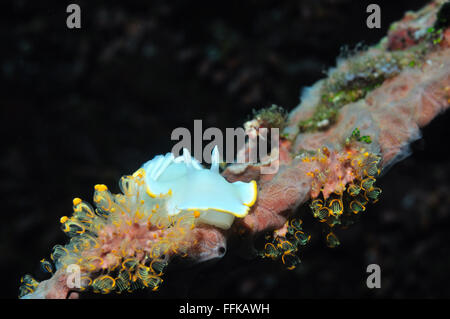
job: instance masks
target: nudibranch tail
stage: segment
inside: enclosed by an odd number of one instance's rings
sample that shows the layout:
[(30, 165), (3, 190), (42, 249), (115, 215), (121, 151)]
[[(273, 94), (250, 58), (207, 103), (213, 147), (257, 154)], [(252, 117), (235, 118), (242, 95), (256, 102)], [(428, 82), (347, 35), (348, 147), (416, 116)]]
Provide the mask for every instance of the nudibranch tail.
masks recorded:
[[(252, 207), (256, 201), (257, 193), (257, 184), (254, 180), (249, 183), (241, 182), (242, 181), (238, 181), (233, 183), (233, 184), (238, 190), (242, 200), (243, 204), (244, 205), (248, 207)], [(237, 216), (240, 217), (245, 217), (243, 216)]]

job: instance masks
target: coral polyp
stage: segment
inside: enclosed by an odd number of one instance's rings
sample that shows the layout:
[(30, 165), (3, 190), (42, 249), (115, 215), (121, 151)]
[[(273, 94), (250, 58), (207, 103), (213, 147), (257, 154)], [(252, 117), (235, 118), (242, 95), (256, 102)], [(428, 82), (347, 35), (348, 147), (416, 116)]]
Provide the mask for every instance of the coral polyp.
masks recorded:
[[(347, 223), (351, 223), (354, 216), (366, 210), (367, 204), (377, 202), (382, 192), (380, 188), (375, 186), (376, 179), (380, 173), (380, 163), (381, 157), (371, 152), (364, 147), (347, 140), (343, 148), (340, 150), (329, 151), (326, 147), (319, 149), (314, 156), (305, 156), (301, 159), (305, 162), (311, 162), (314, 167), (319, 167), (307, 173), (312, 179), (311, 186), (311, 198), (310, 207), (315, 218), (327, 225), (330, 229), (338, 225), (346, 226)], [(329, 232), (326, 239), (328, 246), (333, 247), (339, 245), (339, 241), (333, 232)], [(358, 129), (355, 129), (352, 134), (353, 140), (357, 134), (357, 140), (361, 140)], [(370, 140), (370, 137), (366, 136), (363, 140)]]
[(302, 228), (302, 221), (296, 218), (292, 218), (284, 225), (282, 229), (266, 235), (265, 237), (266, 241), (263, 249), (259, 252), (259, 256), (263, 258), (269, 258), (273, 260), (281, 260), (288, 270), (294, 270), (300, 262), (300, 260), (297, 254), (299, 247), (307, 244), (311, 237), (305, 233)]
[[(186, 253), (186, 246), (184, 242), (195, 223), (195, 217), (193, 212), (176, 218), (165, 217), (161, 212), (164, 199), (153, 199), (150, 204), (146, 197), (142, 175), (138, 174), (134, 176), (126, 176), (122, 178), (119, 184), (123, 194), (111, 194), (105, 185), (96, 185), (94, 196), (95, 208), (75, 197), (72, 217), (62, 216), (61, 221), (64, 232), (71, 238), (67, 246), (55, 245), (51, 257), (57, 269), (66, 270), (68, 266), (75, 264), (79, 266), (81, 278), (81, 291), (91, 286), (95, 292), (108, 293), (112, 291), (121, 292), (125, 290), (132, 291), (138, 288), (149, 287), (153, 289), (157, 289), (161, 281), (162, 272), (169, 252)], [(22, 288), (22, 295), (31, 290)]]

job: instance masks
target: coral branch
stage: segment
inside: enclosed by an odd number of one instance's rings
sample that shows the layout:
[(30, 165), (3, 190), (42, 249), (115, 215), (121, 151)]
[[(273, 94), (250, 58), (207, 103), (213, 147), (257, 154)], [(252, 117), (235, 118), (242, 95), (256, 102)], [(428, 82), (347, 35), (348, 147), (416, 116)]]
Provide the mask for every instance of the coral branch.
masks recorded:
[[(305, 160), (304, 153), (315, 153), (325, 146), (336, 156), (364, 147), (365, 151), (381, 156), (380, 169), (385, 169), (408, 155), (408, 145), (420, 137), (419, 128), (425, 126), (436, 116), (449, 107), (450, 95), (450, 28), (435, 29), (432, 25), (437, 23), (436, 16), (442, 2), (435, 1), (416, 13), (407, 13), (401, 21), (393, 25), (387, 37), (374, 47), (338, 62), (337, 68), (331, 71), (328, 78), (320, 81), (304, 92), (301, 103), (290, 113), (288, 124), (280, 141), (280, 170), (272, 176), (259, 175), (260, 166), (254, 165), (229, 167), (224, 174), (229, 180), (245, 180), (259, 176), (259, 196), (251, 214), (245, 217), (241, 224), (253, 234), (283, 227), (289, 215), (301, 204), (318, 195), (314, 186), (312, 172), (320, 166), (318, 160)], [(356, 127), (365, 136), (370, 137), (369, 145), (360, 141), (346, 146), (346, 141)], [(330, 176), (327, 180), (327, 185), (321, 185), (325, 197), (338, 186), (338, 176)], [(346, 170), (342, 165), (332, 165), (332, 161), (327, 159), (327, 164), (333, 170)], [(349, 183), (353, 178), (341, 176), (342, 183)], [(412, 35), (416, 36), (413, 40), (400, 38)], [(398, 42), (408, 44), (399, 47)]]
[[(160, 269), (153, 267), (143, 252), (148, 251), (162, 263), (181, 253), (197, 262), (224, 256), (226, 249), (226, 238), (232, 234), (247, 232), (254, 235), (274, 229), (276, 241), (266, 244), (265, 257), (280, 256), (290, 270), (298, 262), (294, 254), (297, 246), (305, 244), (309, 238), (302, 231), (300, 221), (286, 223), (300, 205), (308, 201), (315, 217), (331, 227), (341, 223), (340, 217), (346, 214), (358, 214), (370, 202), (376, 202), (382, 190), (374, 186), (377, 175), (407, 155), (409, 144), (420, 137), (420, 129), (450, 106), (450, 27), (438, 19), (442, 1), (434, 1), (417, 13), (407, 13), (403, 19), (392, 26), (387, 36), (378, 45), (338, 61), (337, 67), (329, 72), (328, 77), (304, 91), (301, 104), (290, 113), (286, 124), (279, 113), (274, 122), (266, 119), (279, 111), (274, 107), (245, 126), (253, 130), (263, 127), (284, 125), (278, 148), (273, 150), (271, 156), (256, 164), (229, 166), (223, 174), (230, 182), (258, 180), (258, 199), (248, 215), (235, 223), (229, 232), (212, 226), (194, 225), (196, 215), (189, 216), (183, 224), (173, 220), (164, 225), (160, 219), (143, 215), (144, 208), (137, 199), (141, 195), (132, 188), (141, 185), (138, 177), (129, 177), (123, 185), (125, 195), (111, 195), (103, 185), (99, 186), (94, 199), (105, 215), (116, 209), (128, 217), (121, 224), (115, 220), (108, 224), (78, 200), (73, 202), (78, 218), (63, 217), (61, 221), (69, 234), (82, 233), (90, 228), (99, 235), (94, 239), (81, 236), (70, 244), (69, 251), (61, 246), (53, 251), (58, 258), (60, 266), (51, 279), (38, 283), (28, 276), (24, 281), (24, 297), (29, 298), (77, 298), (79, 290), (67, 288), (67, 274), (62, 267), (78, 260), (84, 260), (83, 273), (89, 281), (95, 278), (93, 288), (105, 293), (115, 289), (126, 290), (141, 281), (143, 286), (158, 287)], [(274, 161), (279, 163), (278, 173), (270, 175), (260, 173), (261, 167)], [(114, 279), (102, 271), (122, 267), (118, 277)], [(132, 216), (120, 205), (121, 200), (133, 204)], [(339, 242), (331, 231), (327, 237), (330, 246), (334, 246)], [(159, 239), (157, 249), (165, 250), (155, 252), (155, 239)], [(285, 236), (292, 236), (293, 241), (284, 241)], [(80, 244), (89, 247), (80, 252)]]

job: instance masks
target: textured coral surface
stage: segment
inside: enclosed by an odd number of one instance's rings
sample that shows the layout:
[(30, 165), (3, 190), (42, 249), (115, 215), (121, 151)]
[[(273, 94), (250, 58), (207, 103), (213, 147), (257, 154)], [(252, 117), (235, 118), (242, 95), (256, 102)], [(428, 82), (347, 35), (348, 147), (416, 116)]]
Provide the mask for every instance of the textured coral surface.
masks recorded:
[[(236, 174), (231, 167), (225, 174), (231, 180), (246, 180), (259, 178), (259, 197), (257, 205), (250, 215), (236, 225), (238, 231), (243, 228), (255, 234), (264, 231), (279, 228), (280, 236), (286, 232), (285, 221), (302, 203), (315, 196), (312, 183), (317, 176), (310, 176), (323, 165), (336, 162), (336, 158), (345, 156), (342, 145), (347, 137), (351, 135), (355, 127), (359, 128), (363, 134), (372, 137), (370, 145), (355, 143), (358, 147), (366, 147), (371, 152), (382, 155), (383, 167), (390, 165), (407, 153), (407, 147), (409, 143), (420, 136), (418, 128), (426, 124), (448, 105), (449, 68), (448, 57), (449, 31), (445, 30), (443, 39), (415, 61), (408, 59), (407, 64), (416, 64), (412, 67), (404, 68), (393, 76), (376, 83), (375, 87), (364, 93), (364, 98), (339, 106), (338, 117), (329, 126), (326, 120), (319, 131), (298, 131), (298, 123), (313, 116), (317, 100), (320, 100), (320, 89), (324, 82), (319, 82), (309, 90), (309, 96), (304, 96), (301, 105), (290, 114), (288, 129), (291, 138), (281, 140), (280, 157), (280, 171), (274, 176), (260, 176), (258, 167), (250, 166), (242, 173)], [(405, 50), (423, 42), (423, 39), (412, 38), (410, 30), (424, 30), (433, 24), (434, 5), (431, 5), (420, 14), (409, 13), (389, 34), (387, 40), (379, 47), (371, 49), (371, 54), (384, 56), (388, 50)], [(209, 253), (224, 243), (224, 235), (215, 229), (197, 229), (195, 238), (199, 238), (201, 249), (191, 251), (194, 256), (196, 252), (200, 261), (203, 252)], [(67, 287), (60, 286), (65, 278), (57, 273), (49, 282), (42, 282), (41, 291), (46, 291), (41, 297), (66, 297), (68, 292)], [(306, 151), (311, 150), (315, 152), (326, 145), (333, 154), (322, 163), (315, 160), (304, 161), (306, 157), (301, 155)], [(331, 192), (341, 181), (336, 180), (337, 176), (326, 180)], [(351, 58), (350, 62), (340, 61), (337, 69), (351, 70)], [(343, 183), (351, 182), (351, 177), (347, 176)], [(420, 19), (422, 13), (427, 19)], [(356, 152), (351, 146), (350, 151)], [(355, 93), (358, 98), (361, 93)]]
[[(340, 110), (336, 122), (325, 130), (314, 132), (298, 132), (298, 123), (311, 116), (325, 81), (320, 81), (311, 88), (300, 105), (290, 113), (287, 131), (292, 142), (285, 141), (280, 148), (281, 158), (281, 166), (279, 172), (270, 177), (264, 176), (259, 185), (260, 189), (258, 199), (252, 213), (243, 220), (243, 225), (254, 233), (283, 227), (287, 217), (298, 206), (318, 194), (312, 189), (311, 176), (306, 173), (312, 170), (311, 165), (320, 165), (317, 163), (305, 162), (295, 154), (305, 151), (314, 151), (326, 145), (337, 152), (343, 152), (341, 145), (357, 126), (362, 133), (371, 137), (372, 141), (368, 147), (373, 152), (381, 156), (381, 169), (385, 168), (408, 155), (408, 145), (420, 137), (419, 128), (425, 126), (436, 116), (449, 107), (450, 81), (450, 44), (448, 36), (450, 29), (446, 29), (441, 41), (430, 48), (421, 58), (421, 64), (414, 67), (404, 69), (397, 75), (385, 80), (362, 99), (344, 105)], [(431, 28), (435, 21), (436, 11), (440, 2), (436, 1), (416, 13), (408, 13), (398, 24), (397, 29), (419, 28), (424, 29)], [(389, 55), (393, 49), (392, 37), (399, 37), (396, 33), (390, 32), (385, 40), (377, 47), (359, 54), (370, 55), (375, 51), (377, 55)], [(250, 166), (244, 171), (234, 172), (232, 167), (224, 174), (231, 180), (237, 179), (233, 175), (246, 179), (245, 175), (255, 175), (251, 172), (259, 168)], [(340, 63), (333, 72), (351, 72), (352, 59), (360, 59), (356, 56)], [(328, 184), (337, 185), (337, 177), (330, 177)], [(282, 160), (290, 157), (283, 153), (289, 153), (294, 160)], [(325, 195), (330, 192), (325, 189)]]

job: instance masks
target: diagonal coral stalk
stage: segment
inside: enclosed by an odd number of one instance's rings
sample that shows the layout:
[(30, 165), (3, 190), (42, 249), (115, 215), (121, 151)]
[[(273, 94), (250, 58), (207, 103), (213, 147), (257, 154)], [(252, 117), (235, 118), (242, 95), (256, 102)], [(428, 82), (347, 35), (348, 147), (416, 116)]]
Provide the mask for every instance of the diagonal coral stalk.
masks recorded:
[[(400, 21), (396, 23), (387, 36), (377, 45), (357, 55), (338, 62), (337, 68), (331, 71), (328, 78), (320, 81), (304, 92), (301, 103), (289, 115), (288, 124), (284, 131), (286, 138), (280, 139), (280, 169), (275, 175), (259, 175), (260, 166), (254, 165), (231, 167), (224, 174), (230, 181), (241, 180), (259, 179), (259, 196), (251, 214), (245, 217), (241, 224), (253, 234), (283, 227), (288, 217), (299, 205), (316, 196), (313, 186), (313, 177), (308, 173), (320, 166), (318, 161), (305, 161), (301, 154), (310, 151), (314, 152), (325, 146), (337, 154), (362, 147), (362, 143), (355, 143), (349, 147), (345, 147), (345, 141), (355, 128), (359, 128), (361, 134), (372, 137), (370, 145), (363, 145), (369, 151), (381, 157), (380, 169), (384, 169), (407, 156), (409, 144), (420, 137), (420, 128), (426, 125), (436, 116), (449, 107), (450, 97), (450, 28), (446, 27), (437, 33), (431, 43), (425, 30), (431, 30), (436, 21), (436, 15), (443, 1), (435, 1), (416, 13), (409, 13)], [(333, 98), (339, 98), (339, 95), (352, 94), (356, 91), (348, 79), (354, 78), (365, 71), (359, 82), (370, 83), (375, 72), (381, 73), (393, 65), (397, 68), (396, 72), (378, 82), (376, 87), (361, 98), (341, 106), (335, 120), (322, 119), (316, 122), (316, 130), (301, 130), (301, 125), (313, 117), (320, 105), (323, 94), (328, 94)], [(332, 191), (337, 185), (338, 179), (329, 178), (324, 190)], [(409, 37), (411, 29), (418, 38), (410, 41), (400, 41), (399, 36)], [(393, 50), (398, 41), (405, 43), (412, 43), (410, 47), (403, 47), (398, 50)], [(334, 95), (333, 87), (340, 86), (341, 91)], [(348, 177), (346, 183), (352, 180)]]
[[(287, 232), (286, 223), (300, 205), (312, 199), (316, 199), (317, 216), (323, 221), (330, 222), (322, 214), (324, 208), (329, 216), (342, 214), (341, 200), (335, 198), (336, 194), (350, 193), (363, 190), (367, 200), (374, 190), (372, 178), (409, 154), (408, 145), (420, 137), (420, 129), (450, 105), (450, 27), (436, 20), (443, 1), (434, 1), (416, 13), (407, 13), (402, 20), (394, 24), (386, 37), (378, 45), (339, 61), (337, 67), (329, 72), (328, 77), (318, 82), (304, 92), (301, 103), (290, 113), (280, 141), (278, 149), (274, 150), (279, 167), (278, 173), (268, 175), (261, 174), (260, 169), (264, 164), (232, 165), (225, 170), (224, 175), (230, 182), (258, 180), (258, 198), (250, 213), (243, 219), (236, 222), (232, 231), (224, 232), (213, 227), (198, 226), (188, 232), (183, 252), (195, 261), (202, 261), (223, 256), (227, 237), (237, 233), (247, 232), (253, 235), (275, 229), (279, 235)], [(27, 298), (76, 298), (78, 294), (66, 286), (67, 273), (57, 270), (51, 279), (39, 283), (33, 293), (26, 295)], [(143, 228), (138, 223), (132, 231), (136, 245), (133, 249), (140, 249), (139, 244), (152, 239), (157, 230)], [(119, 240), (113, 233), (104, 228), (103, 235), (109, 238), (103, 252), (113, 250)], [(360, 202), (351, 201), (349, 205), (355, 213), (365, 208)], [(258, 121), (253, 121), (251, 127), (258, 129)], [(172, 257), (178, 253), (173, 250), (168, 258)], [(259, 127), (268, 126), (261, 122)], [(324, 207), (327, 200), (331, 205)], [(166, 235), (158, 233), (159, 238)]]

